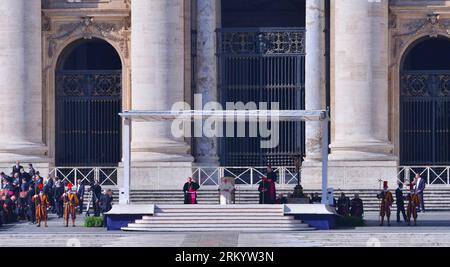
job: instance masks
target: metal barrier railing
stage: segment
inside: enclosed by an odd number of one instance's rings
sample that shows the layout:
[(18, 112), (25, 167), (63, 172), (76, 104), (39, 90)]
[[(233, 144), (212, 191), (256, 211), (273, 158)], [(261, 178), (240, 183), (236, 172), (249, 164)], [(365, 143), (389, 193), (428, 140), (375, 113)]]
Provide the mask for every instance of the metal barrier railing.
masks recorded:
[[(266, 176), (266, 167), (192, 167), (192, 177), (202, 186), (218, 186), (221, 177), (231, 177), (235, 179), (236, 186), (251, 186), (258, 185), (262, 177)], [(95, 181), (99, 181), (100, 185), (105, 186), (118, 187), (118, 167), (54, 167), (49, 170), (49, 177), (59, 177), (62, 181), (66, 183), (70, 182), (77, 186), (79, 178), (82, 183), (89, 184)], [(399, 166), (397, 169), (397, 181), (407, 183), (413, 180), (417, 173), (425, 180), (427, 185), (434, 185), (439, 186), (446, 185), (450, 185), (450, 166)], [(296, 185), (298, 182), (298, 173), (294, 167), (273, 167), (274, 172), (278, 175), (278, 185)], [(346, 167), (332, 167), (335, 168), (348, 168)], [(159, 169), (164, 167), (154, 167)], [(333, 174), (331, 172), (331, 180)], [(351, 167), (348, 167), (349, 172)], [(159, 171), (154, 172), (159, 174)]]
[[(266, 167), (198, 167), (193, 169), (192, 177), (201, 185), (219, 185), (219, 181), (221, 177), (231, 177), (235, 179), (235, 185), (258, 185), (261, 180), (266, 174)], [(278, 185), (293, 185), (298, 183), (298, 174), (295, 169), (295, 167), (273, 167), (273, 171), (278, 175)]]
[(450, 166), (400, 166), (398, 170), (397, 179), (402, 182), (407, 182), (412, 181), (418, 173), (425, 181), (427, 185), (450, 185)]
[(106, 185), (111, 186), (118, 186), (117, 178), (118, 174), (118, 167), (56, 167), (50, 169), (49, 174), (50, 177), (58, 177), (64, 182), (70, 182), (77, 186), (79, 179), (81, 183), (86, 183), (90, 184), (96, 181), (98, 181), (102, 186)]

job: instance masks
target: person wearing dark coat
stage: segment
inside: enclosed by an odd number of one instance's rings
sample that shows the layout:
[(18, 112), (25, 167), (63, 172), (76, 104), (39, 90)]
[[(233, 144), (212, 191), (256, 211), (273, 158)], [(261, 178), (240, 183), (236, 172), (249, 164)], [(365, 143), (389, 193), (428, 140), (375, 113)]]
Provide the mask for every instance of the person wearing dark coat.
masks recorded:
[(102, 193), (102, 189), (98, 181), (94, 182), (96, 183), (91, 184), (90, 190), (92, 193), (92, 202), (94, 210), (94, 216), (98, 217), (100, 214), (101, 210), (99, 204), (101, 197)]
[(259, 204), (270, 204), (270, 198), (269, 191), (270, 183), (266, 177), (263, 177), (260, 182), (258, 187), (259, 195)]
[(197, 197), (197, 191), (200, 187), (200, 185), (194, 181), (193, 181), (192, 177), (189, 177), (187, 182), (185, 183), (183, 187), (184, 197), (184, 204), (198, 204)]
[(338, 199), (337, 204), (337, 213), (342, 216), (349, 216), (350, 212), (350, 199), (347, 197), (346, 197), (344, 193), (341, 193), (341, 195)]
[(62, 183), (58, 177), (57, 176), (53, 192), (53, 196), (55, 205), (56, 213), (59, 219), (63, 217), (63, 199), (62, 197), (65, 191), (64, 185), (63, 182)]
[(103, 214), (103, 220), (105, 227), (107, 224), (107, 219), (105, 213), (109, 212), (112, 208), (113, 198), (113, 193), (111, 189), (109, 189), (103, 194), (101, 194), (99, 202), (99, 206), (102, 214)]
[(55, 199), (53, 195), (54, 191), (54, 182), (53, 178), (49, 177), (44, 187), (44, 192), (47, 196), (49, 201), (49, 204), (51, 208), (52, 213), (54, 213), (56, 212), (55, 203)]
[(361, 218), (363, 217), (364, 211), (364, 205), (362, 200), (359, 196), (359, 194), (355, 194), (353, 199), (351, 200), (350, 207), (350, 215), (354, 217)]
[(30, 223), (30, 224), (34, 224), (36, 220), (35, 211), (35, 203), (32, 198), (36, 193), (35, 192), (34, 184), (29, 184), (28, 192), (26, 197), (27, 207), (27, 218)]
[(420, 206), (417, 212), (425, 212), (424, 197), (424, 191), (426, 186), (425, 181), (419, 174), (416, 174), (413, 184), (414, 193), (419, 197), (420, 201)]
[(403, 184), (399, 182), (398, 187), (395, 192), (396, 197), (397, 215), (397, 223), (400, 223), (400, 213), (401, 213), (405, 222), (407, 222), (407, 218), (406, 214), (405, 207), (404, 203), (405, 197), (403, 194)]
[(83, 205), (85, 190), (85, 186), (82, 180), (80, 179), (78, 179), (77, 182), (78, 187), (76, 193), (76, 195), (79, 200), (79, 214), (82, 214), (83, 212)]
[(101, 195), (100, 199), (99, 204), (101, 211), (102, 215), (103, 214), (111, 210), (112, 209), (113, 195), (112, 195), (113, 193), (111, 189), (108, 189), (106, 193)]
[(36, 172), (33, 166), (34, 165), (30, 163), (29, 165), (29, 169), (28, 173), (32, 178), (36, 173)]
[(20, 174), (22, 169), (24, 169), (23, 166), (20, 165), (20, 161), (17, 160), (15, 165), (12, 168), (12, 172), (14, 176), (15, 173), (19, 173)]

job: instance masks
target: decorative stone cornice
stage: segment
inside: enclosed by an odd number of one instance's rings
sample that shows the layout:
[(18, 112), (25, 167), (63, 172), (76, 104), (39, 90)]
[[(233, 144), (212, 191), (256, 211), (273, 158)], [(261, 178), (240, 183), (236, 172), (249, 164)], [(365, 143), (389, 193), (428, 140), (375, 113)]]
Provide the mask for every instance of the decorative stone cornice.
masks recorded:
[[(129, 31), (130, 27), (129, 18), (125, 18), (120, 22), (111, 22), (97, 21), (93, 16), (84, 16), (86, 17), (81, 17), (79, 21), (64, 23), (60, 25), (56, 31), (47, 36), (48, 44), (48, 56), (52, 58), (58, 45), (58, 42), (76, 35), (84, 39), (91, 39), (96, 36), (101, 37), (119, 44), (121, 51), (127, 59), (129, 55), (129, 49), (128, 44), (130, 32)], [(51, 22), (50, 18), (46, 19), (42, 18), (46, 22), (45, 27), (43, 23), (43, 30), (47, 31), (51, 30)]]
[(421, 37), (427, 36), (434, 39), (440, 35), (450, 36), (450, 18), (441, 16), (439, 13), (433, 13), (425, 14), (424, 16), (411, 18), (400, 16), (391, 10), (390, 20), (389, 25), (392, 32), (393, 44), (393, 57), (396, 58), (404, 46)]
[(430, 37), (437, 37), (438, 35), (443, 33), (450, 34), (450, 19), (441, 19), (439, 14), (428, 14), (426, 18), (413, 20), (405, 25), (406, 32), (400, 33), (395, 35), (396, 37), (416, 35), (426, 32)]

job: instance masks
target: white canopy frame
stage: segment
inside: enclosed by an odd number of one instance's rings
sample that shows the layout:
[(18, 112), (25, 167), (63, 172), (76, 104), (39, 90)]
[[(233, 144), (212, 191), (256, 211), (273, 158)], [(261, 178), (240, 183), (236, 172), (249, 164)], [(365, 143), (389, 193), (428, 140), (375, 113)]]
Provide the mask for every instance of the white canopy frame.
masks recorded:
[(322, 125), (322, 204), (328, 204), (328, 146), (329, 138), (328, 134), (330, 117), (328, 111), (322, 110), (202, 110), (140, 111), (135, 111), (131, 110), (119, 114), (123, 119), (123, 140), (122, 144), (123, 162), (123, 183), (120, 189), (119, 204), (130, 204), (131, 166), (131, 132), (132, 122), (155, 122), (181, 120), (187, 121), (191, 121), (209, 119), (214, 119), (225, 122), (248, 122), (263, 121), (269, 119), (277, 121), (320, 121)]

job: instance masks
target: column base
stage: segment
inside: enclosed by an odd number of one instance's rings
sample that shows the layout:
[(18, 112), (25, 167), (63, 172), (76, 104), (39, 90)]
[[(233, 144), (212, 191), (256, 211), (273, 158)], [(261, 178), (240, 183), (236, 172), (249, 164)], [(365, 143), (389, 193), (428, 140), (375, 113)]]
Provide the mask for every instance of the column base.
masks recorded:
[(16, 160), (20, 160), (22, 167), (23, 165), (26, 171), (28, 163), (32, 163), (35, 169), (40, 172), (41, 176), (45, 177), (48, 175), (52, 160), (47, 156), (48, 152), (48, 147), (42, 144), (23, 142), (10, 142), (12, 143), (0, 144), (0, 169), (9, 175), (12, 170), (12, 166), (15, 164)]
[(30, 161), (30, 163), (35, 162), (47, 162), (48, 147), (43, 144), (27, 142), (10, 142), (6, 143), (0, 144), (0, 162), (12, 162), (16, 160), (24, 161)]
[(307, 162), (322, 162), (322, 154), (320, 153), (307, 153), (307, 154), (304, 159), (304, 163)]
[[(377, 161), (360, 160), (356, 161), (330, 160), (328, 170), (328, 186), (336, 189), (379, 189), (382, 184), (379, 180), (388, 181), (389, 187), (391, 188), (395, 188), (397, 183), (398, 162), (393, 160)], [(317, 190), (320, 192), (322, 184), (322, 163), (315, 161), (305, 161), (302, 170), (302, 184), (304, 189), (313, 190)]]
[(396, 161), (397, 157), (393, 155), (394, 146), (390, 143), (377, 141), (370, 141), (366, 142), (360, 142), (346, 143), (342, 142), (331, 144), (330, 147), (332, 151), (329, 157), (330, 160), (341, 161)]
[(216, 156), (212, 156), (210, 157), (196, 157), (195, 162), (194, 161), (195, 166), (204, 167), (216, 167), (220, 166), (219, 159), (220, 158)]
[(149, 163), (158, 162), (193, 162), (194, 158), (190, 155), (190, 151), (191, 147), (187, 143), (169, 140), (160, 140), (149, 143), (132, 143), (131, 158), (133, 162), (151, 162)]
[[(193, 170), (192, 161), (178, 162), (139, 162), (133, 161), (131, 169), (131, 181), (130, 190), (168, 190), (179, 189), (181, 193), (182, 188), (188, 177), (191, 177)], [(122, 188), (123, 180), (123, 166), (121, 163), (118, 172), (118, 186)]]

